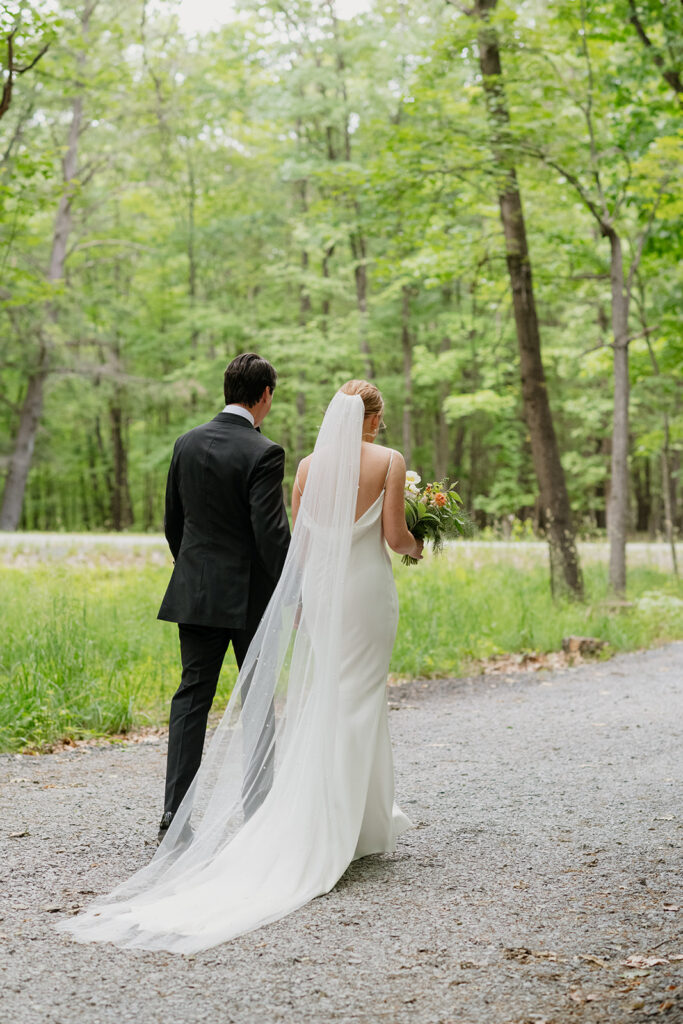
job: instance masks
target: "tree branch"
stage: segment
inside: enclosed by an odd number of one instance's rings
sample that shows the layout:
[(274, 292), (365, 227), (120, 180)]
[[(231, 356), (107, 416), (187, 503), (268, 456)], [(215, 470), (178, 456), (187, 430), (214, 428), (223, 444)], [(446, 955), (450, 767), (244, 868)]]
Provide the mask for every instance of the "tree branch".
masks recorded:
[(649, 335), (653, 333), (659, 329), (659, 325), (654, 325), (656, 326), (646, 327), (642, 330), (634, 334), (630, 334), (628, 338), (628, 343), (634, 340), (644, 337), (647, 339)]
[(603, 216), (607, 217), (607, 208), (599, 171), (599, 165), (593, 120), (592, 108), (593, 104), (594, 82), (592, 64), (588, 48), (585, 3), (581, 1), (581, 23), (582, 29), (581, 34), (582, 48), (588, 75), (588, 92), (585, 105), (579, 104), (584, 113), (589, 134), (592, 169), (593, 175), (603, 211)]
[(131, 241), (126, 239), (110, 238), (103, 239), (95, 239), (80, 243), (71, 248), (71, 253), (97, 246), (115, 245), (127, 247), (146, 252), (155, 252), (153, 247)]
[(0, 99), (0, 120), (10, 107), (12, 95), (14, 67), (13, 42), (14, 36), (18, 29), (18, 25), (9, 34), (6, 38), (7, 52), (7, 60), (8, 76), (3, 86), (2, 95)]
[(541, 150), (531, 147), (526, 147), (526, 151), (540, 160), (563, 176), (574, 188), (583, 202), (596, 219), (603, 235), (608, 236), (613, 229), (611, 221), (608, 215), (603, 215), (589, 195), (577, 176), (549, 157)]
[(3, 85), (0, 101), (0, 120), (7, 113), (12, 101), (13, 86), (15, 78), (31, 70), (45, 54), (49, 48), (50, 43), (46, 43), (30, 63), (22, 67), (15, 64), (14, 59), (14, 38), (21, 24), (17, 22), (11, 32), (6, 36), (7, 56), (7, 77)]
[(582, 358), (587, 355), (600, 350), (607, 348), (613, 348), (614, 346), (610, 343), (606, 343), (602, 341), (597, 344), (579, 353), (579, 358)]
[(664, 60), (653, 45), (644, 28), (640, 20), (634, 0), (629, 0), (629, 6), (631, 13), (629, 20), (643, 44), (650, 53), (655, 64), (660, 70), (664, 79), (667, 83), (675, 92), (679, 97), (683, 92), (683, 82), (678, 71), (674, 69), (670, 70), (665, 69)]
[(638, 238), (636, 245), (636, 251), (631, 265), (629, 271), (626, 283), (626, 295), (630, 298), (633, 280), (635, 274), (639, 265), (646, 240), (650, 232), (659, 202), (668, 183), (669, 183), (669, 178), (663, 180), (660, 186), (647, 223), (645, 227)]
[(454, 7), (462, 13), (470, 17), (472, 17), (475, 13), (475, 8), (470, 8), (466, 7), (462, 4), (457, 2), (457, 0), (446, 0), (446, 3)]
[(45, 54), (48, 51), (50, 43), (46, 43), (34, 59), (29, 64), (22, 67), (15, 67), (14, 70), (16, 75), (21, 75), (32, 69)]

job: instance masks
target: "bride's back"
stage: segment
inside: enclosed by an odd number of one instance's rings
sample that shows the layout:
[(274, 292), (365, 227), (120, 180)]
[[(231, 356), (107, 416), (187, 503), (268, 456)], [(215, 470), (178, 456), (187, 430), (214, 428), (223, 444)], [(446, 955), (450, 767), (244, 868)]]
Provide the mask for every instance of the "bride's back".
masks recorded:
[[(391, 449), (371, 443), (363, 441), (361, 447), (359, 478), (355, 517), (356, 521), (377, 501), (385, 486), (389, 467), (394, 453)], [(300, 463), (295, 482), (295, 487), (301, 495), (304, 491), (312, 454), (304, 458)]]
[(358, 491), (355, 516), (357, 520), (376, 502), (385, 486), (388, 470), (393, 453), (391, 449), (368, 442), (362, 442)]

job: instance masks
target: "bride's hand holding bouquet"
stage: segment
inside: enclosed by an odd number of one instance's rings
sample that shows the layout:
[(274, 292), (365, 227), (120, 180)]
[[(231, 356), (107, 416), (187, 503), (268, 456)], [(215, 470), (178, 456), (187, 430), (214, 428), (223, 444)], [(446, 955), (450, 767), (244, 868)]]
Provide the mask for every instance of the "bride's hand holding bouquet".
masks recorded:
[[(446, 538), (465, 535), (471, 532), (471, 525), (469, 517), (462, 507), (462, 500), (452, 484), (449, 488), (445, 481), (429, 483), (422, 488), (418, 487), (421, 481), (420, 475), (409, 470), (406, 474), (405, 489), (405, 513), (408, 530), (419, 541), (431, 541), (435, 554), (442, 550)], [(404, 555), (402, 561), (404, 565), (415, 565), (418, 560), (409, 555)]]

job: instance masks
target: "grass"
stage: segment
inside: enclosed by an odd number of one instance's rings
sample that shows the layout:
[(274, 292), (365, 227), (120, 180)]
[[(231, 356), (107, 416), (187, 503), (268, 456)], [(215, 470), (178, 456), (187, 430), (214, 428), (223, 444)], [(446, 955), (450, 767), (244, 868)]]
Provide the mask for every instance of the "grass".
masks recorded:
[[(169, 701), (179, 681), (180, 667), (176, 626), (156, 620), (157, 608), (169, 577), (167, 568), (75, 568), (38, 565), (29, 569), (0, 569), (1, 608), (0, 613), (0, 750), (39, 748), (66, 739), (125, 732), (140, 726), (158, 726), (167, 720)], [(226, 701), (237, 673), (234, 661), (229, 655), (221, 677), (219, 698)]]
[[(0, 570), (0, 750), (43, 749), (61, 740), (120, 733), (144, 726), (166, 725), (169, 701), (178, 683), (180, 669), (176, 627), (156, 620), (156, 611), (168, 579), (168, 566), (137, 561), (133, 564), (95, 565), (40, 563)], [(629, 573), (630, 607), (617, 611), (607, 605), (606, 572), (602, 565), (588, 565), (585, 571), (589, 601), (584, 605), (550, 601), (546, 568), (537, 564), (522, 564), (505, 549), (472, 550), (457, 546), (438, 559), (428, 559), (418, 568), (395, 567), (402, 615), (390, 671), (401, 676), (449, 675), (467, 672), (473, 661), (507, 652), (559, 650), (563, 636), (574, 633), (602, 638), (616, 651), (629, 650), (683, 638), (683, 588), (666, 572), (652, 567), (634, 568)], [(237, 669), (229, 654), (219, 684), (218, 705), (226, 703)]]
[(409, 569), (399, 581), (401, 620), (392, 662), (392, 671), (406, 676), (459, 675), (470, 671), (474, 662), (500, 654), (527, 651), (549, 652), (560, 650), (563, 637), (574, 634), (606, 640), (612, 652), (633, 650), (683, 638), (683, 588), (670, 574), (651, 568), (634, 568), (629, 572), (628, 606), (618, 610), (610, 603), (605, 568), (596, 564), (583, 569), (588, 597), (586, 604), (550, 600), (547, 569), (537, 565), (520, 568), (507, 563), (505, 553), (493, 551), (486, 557), (459, 561), (457, 548), (440, 559), (433, 559), (411, 577)]

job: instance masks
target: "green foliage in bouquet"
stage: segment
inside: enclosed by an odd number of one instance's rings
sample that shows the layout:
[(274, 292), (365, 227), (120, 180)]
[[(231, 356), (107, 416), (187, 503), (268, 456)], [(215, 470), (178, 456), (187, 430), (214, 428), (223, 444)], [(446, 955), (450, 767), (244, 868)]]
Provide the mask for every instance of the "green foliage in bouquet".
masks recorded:
[[(421, 491), (418, 487), (421, 478), (410, 470), (406, 475), (405, 496), (405, 514), (407, 527), (412, 535), (418, 540), (431, 541), (434, 553), (440, 552), (447, 538), (471, 535), (473, 531), (471, 519), (463, 507), (462, 499), (455, 489), (455, 485), (447, 486), (445, 481), (428, 483)], [(401, 562), (405, 565), (415, 565), (418, 560), (408, 555), (404, 555)]]

